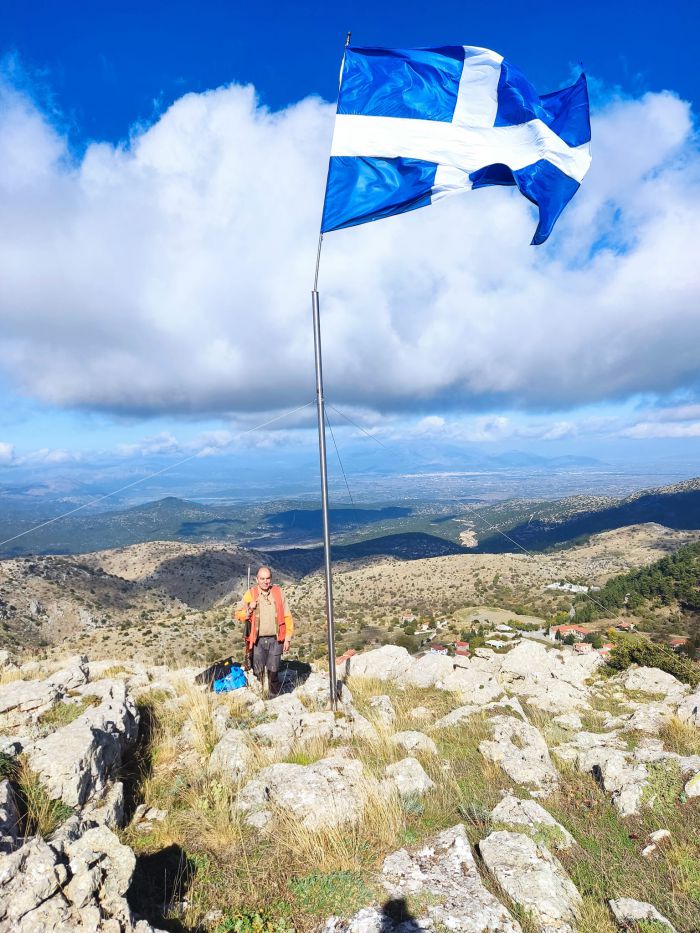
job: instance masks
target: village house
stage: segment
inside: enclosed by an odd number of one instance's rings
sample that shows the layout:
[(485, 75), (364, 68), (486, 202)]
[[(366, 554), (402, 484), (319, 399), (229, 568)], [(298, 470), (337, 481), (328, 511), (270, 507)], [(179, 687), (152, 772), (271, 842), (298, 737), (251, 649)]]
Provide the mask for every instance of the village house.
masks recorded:
[(672, 648), (675, 651), (680, 651), (688, 642), (688, 637), (675, 636), (668, 639), (668, 647)]
[(581, 626), (564, 624), (566, 625), (551, 626), (549, 633), (549, 637), (555, 641), (557, 637), (558, 632), (562, 641), (567, 635), (571, 634), (578, 641), (583, 641), (590, 632), (591, 631)]
[(618, 631), (625, 632), (633, 632), (636, 628), (633, 622), (624, 621), (619, 623), (615, 627)]
[(593, 651), (593, 646), (591, 643), (583, 642), (579, 642), (573, 646), (574, 648), (574, 652), (578, 654), (582, 654), (589, 653)]
[(610, 652), (614, 647), (614, 643), (610, 642), (602, 644), (601, 648), (597, 649), (598, 654), (605, 656), (610, 653)]
[(460, 656), (469, 656), (469, 643), (462, 641), (456, 641), (455, 644), (455, 655)]
[(429, 652), (431, 653), (443, 655), (448, 655), (448, 649), (445, 645), (437, 643), (432, 643), (429, 647)]
[(573, 593), (586, 593), (590, 590), (588, 586), (571, 584), (567, 582), (563, 583), (555, 582), (556, 583), (547, 584), (543, 589), (550, 590), (556, 590)]

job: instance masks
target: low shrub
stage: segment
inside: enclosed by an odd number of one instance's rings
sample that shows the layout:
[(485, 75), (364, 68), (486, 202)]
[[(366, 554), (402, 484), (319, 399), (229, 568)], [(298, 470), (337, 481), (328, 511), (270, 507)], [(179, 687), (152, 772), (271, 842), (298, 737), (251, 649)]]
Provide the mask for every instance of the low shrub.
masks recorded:
[(689, 659), (678, 655), (670, 649), (663, 646), (653, 644), (644, 638), (626, 635), (614, 635), (615, 645), (607, 659), (607, 665), (614, 670), (618, 671), (625, 670), (633, 663), (643, 667), (652, 667), (660, 669), (672, 675), (693, 687), (700, 685), (700, 668)]

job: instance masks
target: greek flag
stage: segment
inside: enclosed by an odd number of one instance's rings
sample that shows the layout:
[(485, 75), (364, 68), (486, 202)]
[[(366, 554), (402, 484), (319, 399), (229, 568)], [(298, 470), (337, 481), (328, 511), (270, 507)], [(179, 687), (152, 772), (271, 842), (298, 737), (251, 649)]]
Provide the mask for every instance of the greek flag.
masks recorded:
[(539, 208), (539, 223), (532, 242), (538, 245), (546, 240), (563, 209), (576, 192), (590, 164), (590, 128), (587, 86), (584, 74), (571, 87), (540, 97), (520, 70), (493, 51), (475, 47), (457, 46), (414, 50), (370, 48), (347, 48), (343, 64), (322, 223), (322, 232), (364, 223), (425, 206), (444, 196), (489, 185), (514, 185)]

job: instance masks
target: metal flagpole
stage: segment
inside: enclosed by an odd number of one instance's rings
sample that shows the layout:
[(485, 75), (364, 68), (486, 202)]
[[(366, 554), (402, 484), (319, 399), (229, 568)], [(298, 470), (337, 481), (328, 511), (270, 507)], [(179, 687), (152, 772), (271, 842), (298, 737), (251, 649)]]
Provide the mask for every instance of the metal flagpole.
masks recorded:
[(330, 703), (333, 710), (337, 710), (337, 684), (335, 658), (335, 641), (331, 568), (326, 445), (325, 418), (325, 408), (323, 390), (322, 363), (318, 280), (323, 233), (319, 237), (312, 301), (317, 407), (322, 510), (325, 579), (327, 627), (327, 642), (328, 646)]
[[(338, 696), (335, 657), (335, 634), (334, 625), (329, 521), (325, 416), (325, 407), (323, 389), (321, 339), (318, 282), (323, 233), (319, 237), (312, 300), (316, 387), (322, 510), (327, 627), (327, 638), (329, 669), (329, 689), (331, 709), (335, 711), (337, 708)], [(347, 32), (345, 48), (349, 45), (351, 33)]]

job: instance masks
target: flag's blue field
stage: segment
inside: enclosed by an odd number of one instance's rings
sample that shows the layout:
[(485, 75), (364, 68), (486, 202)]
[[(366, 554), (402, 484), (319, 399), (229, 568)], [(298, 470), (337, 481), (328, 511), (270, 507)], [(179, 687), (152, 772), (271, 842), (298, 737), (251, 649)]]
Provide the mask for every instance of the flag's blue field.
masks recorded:
[(539, 223), (532, 242), (538, 245), (546, 240), (560, 214), (577, 190), (590, 164), (590, 125), (587, 86), (584, 74), (572, 86), (541, 97), (517, 67), (488, 49), (456, 46), (413, 50), (366, 48), (347, 48), (343, 65), (322, 225), (323, 233), (419, 208), (447, 195), (490, 185), (514, 185), (539, 208)]

